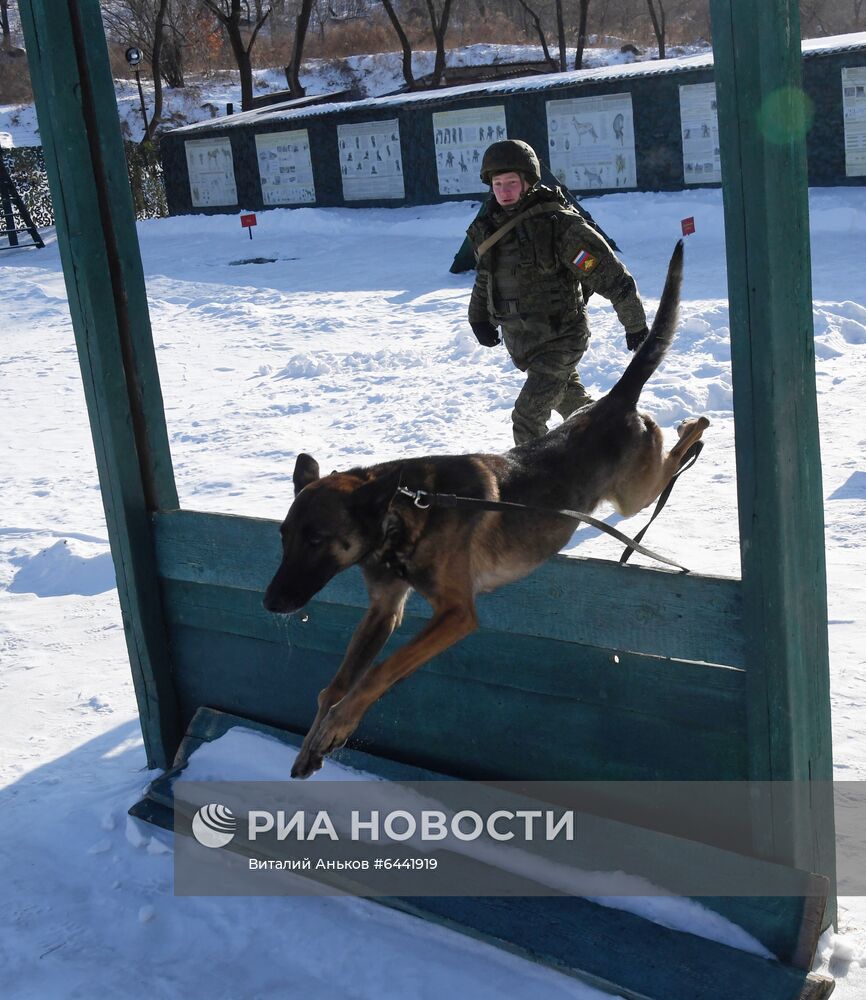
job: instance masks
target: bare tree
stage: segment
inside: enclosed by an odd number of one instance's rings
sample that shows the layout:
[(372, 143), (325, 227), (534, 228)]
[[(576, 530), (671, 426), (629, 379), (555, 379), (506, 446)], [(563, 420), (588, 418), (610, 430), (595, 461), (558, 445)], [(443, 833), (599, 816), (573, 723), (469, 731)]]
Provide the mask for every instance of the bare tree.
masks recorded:
[(557, 32), (559, 55), (559, 67), (560, 71), (565, 71), (567, 66), (566, 41), (562, 0), (555, 0), (555, 9)]
[(551, 55), (548, 46), (539, 16), (524, 0), (518, 0), (518, 2), (534, 23), (544, 55), (545, 60), (550, 64), (551, 68), (555, 70), (557, 66), (556, 62)]
[[(225, 30), (239, 71), (241, 88), (241, 110), (248, 110), (252, 107), (253, 89), (251, 52), (259, 32), (271, 13), (270, 7), (260, 19), (256, 18), (254, 23), (242, 20), (242, 0), (203, 0), (204, 6), (210, 10)], [(248, 41), (244, 41), (244, 28), (252, 25)]]
[(435, 0), (426, 0), (426, 4), (436, 45), (436, 53), (431, 83), (431, 87), (437, 87), (441, 81), (446, 65), (445, 38), (452, 4), (452, 0), (442, 0), (441, 12), (437, 16)]
[(665, 58), (666, 13), (664, 7), (664, 0), (647, 0), (647, 5), (652, 23), (653, 29), (658, 45), (658, 56), (660, 60)]
[(165, 19), (169, 0), (159, 0), (154, 22), (153, 43), (151, 57), (151, 66), (154, 84), (154, 103), (153, 112), (142, 138), (142, 145), (151, 141), (162, 116), (163, 98), (161, 71), (160, 66)]
[(591, 0), (580, 0), (576, 52), (574, 66), (575, 69), (581, 69), (583, 64), (583, 57), (586, 43), (588, 16), (588, 11)]
[[(434, 66), (431, 76), (430, 87), (437, 87), (441, 82), (446, 66), (445, 38), (453, 0), (442, 0), (441, 10), (437, 12), (435, 0), (425, 0), (429, 20), (436, 47)], [(393, 28), (399, 39), (402, 51), (402, 72), (408, 89), (413, 90), (419, 88), (412, 69), (412, 44), (391, 0), (382, 0), (382, 4)]]
[(400, 42), (402, 53), (402, 71), (405, 83), (409, 90), (415, 90), (417, 85), (412, 68), (412, 47), (408, 37), (395, 11), (391, 0), (382, 0), (382, 4)]
[[(165, 5), (159, 0), (111, 0), (101, 4), (104, 27), (110, 36), (126, 44), (134, 44), (141, 49), (146, 60), (153, 66), (156, 60), (159, 68), (154, 70), (170, 87), (184, 87), (183, 70), (184, 51), (189, 43), (188, 32), (200, 15), (200, 0), (169, 0)], [(157, 38), (156, 22), (160, 22), (158, 59), (153, 59)]]
[(160, 67), (163, 80), (170, 87), (181, 88), (185, 86), (184, 69), (187, 52), (194, 47), (193, 36), (198, 33), (198, 23), (200, 19), (200, 5), (198, 0), (170, 0), (166, 11), (165, 26), (160, 62)]
[(103, 22), (109, 33), (122, 42), (135, 45), (142, 50), (144, 57), (150, 65), (154, 87), (154, 101), (152, 114), (145, 127), (142, 143), (151, 141), (161, 120), (163, 104), (163, 72), (162, 59), (165, 51), (166, 33), (166, 23), (170, 5), (174, 2), (178, 7), (183, 6), (182, 0), (115, 0), (104, 5), (102, 11)]
[(12, 48), (11, 40), (11, 36), (8, 12), (8, 0), (0, 0), (0, 27), (2, 27), (2, 49), (7, 51)]
[(285, 69), (285, 73), (290, 93), (294, 97), (303, 97), (306, 91), (300, 82), (299, 76), (303, 53), (313, 5), (313, 0), (302, 0), (301, 7), (296, 20), (294, 38), (290, 60)]

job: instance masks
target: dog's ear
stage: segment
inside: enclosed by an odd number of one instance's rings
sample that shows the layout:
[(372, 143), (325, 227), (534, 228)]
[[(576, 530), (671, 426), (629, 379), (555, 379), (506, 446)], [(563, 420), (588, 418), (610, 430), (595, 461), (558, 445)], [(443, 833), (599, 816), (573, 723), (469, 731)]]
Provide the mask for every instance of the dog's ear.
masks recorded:
[(372, 478), (354, 490), (351, 496), (351, 503), (353, 511), (363, 520), (379, 520), (384, 514), (397, 489), (400, 479), (400, 467)]
[(320, 478), (320, 475), (318, 463), (309, 455), (305, 453), (300, 453), (297, 458), (293, 474), (294, 491), (296, 495), (306, 486)]

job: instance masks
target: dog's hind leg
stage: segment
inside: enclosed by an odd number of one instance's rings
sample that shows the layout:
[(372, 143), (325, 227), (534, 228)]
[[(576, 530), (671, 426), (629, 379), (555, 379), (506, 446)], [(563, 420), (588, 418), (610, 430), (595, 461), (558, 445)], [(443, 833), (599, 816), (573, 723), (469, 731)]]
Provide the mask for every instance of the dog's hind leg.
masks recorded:
[(434, 615), (423, 630), (407, 644), (381, 663), (373, 666), (356, 679), (346, 695), (319, 719), (309, 731), (292, 770), (292, 777), (306, 777), (321, 767), (324, 756), (343, 745), (355, 730), (367, 709), (396, 683), (406, 677), (423, 664), (473, 631), (478, 624), (473, 602), (462, 596), (434, 600)]
[(687, 452), (700, 438), (710, 423), (707, 417), (702, 416), (688, 418), (680, 423), (677, 429), (679, 440), (666, 456), (663, 462), (661, 475), (662, 483), (659, 489), (660, 493), (680, 467)]

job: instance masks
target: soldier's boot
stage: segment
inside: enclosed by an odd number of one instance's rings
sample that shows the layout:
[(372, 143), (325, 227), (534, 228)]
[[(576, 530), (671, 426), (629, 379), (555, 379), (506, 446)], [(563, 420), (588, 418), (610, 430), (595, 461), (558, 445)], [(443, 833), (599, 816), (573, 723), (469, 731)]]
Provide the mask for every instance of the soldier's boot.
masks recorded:
[(565, 419), (577, 410), (594, 401), (580, 381), (579, 373), (575, 371), (569, 375), (564, 392), (559, 402), (554, 405), (554, 409)]

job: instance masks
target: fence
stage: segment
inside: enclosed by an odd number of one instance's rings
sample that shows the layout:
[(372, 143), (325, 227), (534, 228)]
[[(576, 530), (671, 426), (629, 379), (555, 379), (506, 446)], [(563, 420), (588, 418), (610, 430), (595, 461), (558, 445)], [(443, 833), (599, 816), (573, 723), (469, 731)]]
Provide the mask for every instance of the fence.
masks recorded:
[[(46, 228), (54, 225), (55, 220), (42, 147), (30, 146), (2, 150), (2, 154), (8, 171), (37, 228)], [(125, 145), (126, 161), (136, 218), (140, 220), (165, 216), (168, 212), (163, 177), (163, 170), (158, 148), (154, 143), (145, 147), (128, 141)]]

